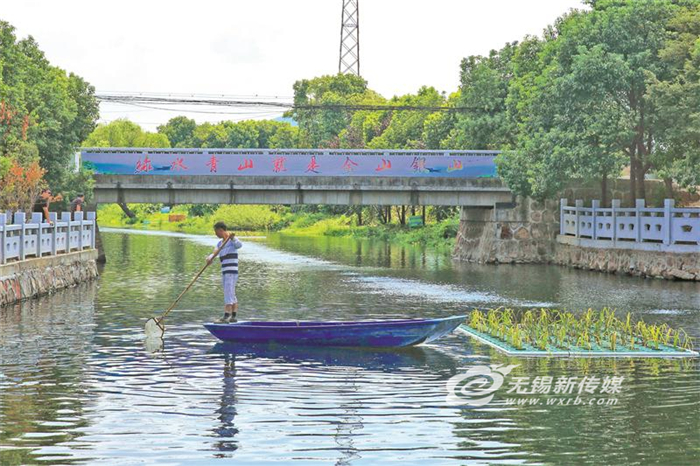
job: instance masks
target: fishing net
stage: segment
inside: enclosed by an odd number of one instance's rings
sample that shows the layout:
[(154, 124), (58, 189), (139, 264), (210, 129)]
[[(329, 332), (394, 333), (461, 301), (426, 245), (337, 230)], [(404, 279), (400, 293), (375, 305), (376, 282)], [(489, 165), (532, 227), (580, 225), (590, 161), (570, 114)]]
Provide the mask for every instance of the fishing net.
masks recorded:
[(160, 321), (155, 318), (151, 318), (146, 321), (145, 327), (145, 333), (147, 338), (162, 338), (164, 334), (164, 326)]

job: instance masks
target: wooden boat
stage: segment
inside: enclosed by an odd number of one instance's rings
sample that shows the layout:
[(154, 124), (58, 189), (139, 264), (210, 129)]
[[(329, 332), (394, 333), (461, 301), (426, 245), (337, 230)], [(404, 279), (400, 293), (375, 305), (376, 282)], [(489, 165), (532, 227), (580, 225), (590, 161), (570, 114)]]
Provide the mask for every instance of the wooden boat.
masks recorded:
[(416, 345), (433, 341), (453, 331), (465, 320), (465, 316), (453, 316), (453, 317), (434, 319), (410, 319), (370, 321), (244, 321), (227, 324), (208, 324), (204, 325), (213, 335), (223, 341), (249, 343), (272, 343), (317, 346), (370, 347), (400, 347)]

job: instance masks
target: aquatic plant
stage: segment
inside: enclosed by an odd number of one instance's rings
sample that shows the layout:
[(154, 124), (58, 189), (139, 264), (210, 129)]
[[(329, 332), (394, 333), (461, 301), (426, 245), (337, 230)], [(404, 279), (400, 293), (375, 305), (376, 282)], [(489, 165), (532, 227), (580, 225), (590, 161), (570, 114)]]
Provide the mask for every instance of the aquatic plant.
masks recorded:
[(554, 309), (547, 309), (516, 311), (512, 309), (496, 308), (485, 312), (475, 309), (471, 312), (468, 322), (471, 328), (506, 342), (519, 350), (527, 346), (545, 350), (552, 348), (593, 350), (594, 343), (600, 349), (612, 351), (629, 351), (644, 348), (658, 350), (671, 348), (692, 350), (693, 346), (692, 340), (683, 329), (675, 330), (664, 323), (660, 325), (647, 323), (642, 320), (633, 323), (631, 313), (627, 313), (623, 320), (617, 317), (614, 309), (606, 308), (598, 310), (589, 309), (578, 315), (573, 313)]

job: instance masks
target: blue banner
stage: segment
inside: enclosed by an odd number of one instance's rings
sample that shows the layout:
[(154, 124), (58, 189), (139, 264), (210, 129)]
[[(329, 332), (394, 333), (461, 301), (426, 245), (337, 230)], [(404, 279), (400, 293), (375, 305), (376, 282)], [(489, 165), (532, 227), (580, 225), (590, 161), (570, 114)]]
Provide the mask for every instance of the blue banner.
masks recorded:
[(495, 158), (496, 152), (393, 151), (321, 150), (280, 150), (154, 149), (86, 149), (81, 152), (83, 165), (99, 174), (135, 175), (170, 175), (283, 176), (356, 176), (469, 178), (496, 177)]

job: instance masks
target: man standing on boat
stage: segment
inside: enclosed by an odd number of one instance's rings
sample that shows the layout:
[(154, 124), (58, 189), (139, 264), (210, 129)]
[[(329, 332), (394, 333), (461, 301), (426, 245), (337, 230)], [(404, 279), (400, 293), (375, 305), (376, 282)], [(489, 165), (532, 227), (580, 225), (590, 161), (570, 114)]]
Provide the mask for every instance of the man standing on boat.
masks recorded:
[[(238, 275), (238, 254), (237, 250), (243, 246), (240, 240), (235, 237), (235, 234), (228, 232), (225, 222), (217, 222), (214, 226), (214, 230), (217, 237), (221, 239), (218, 243), (216, 249), (220, 248), (224, 241), (229, 240), (219, 252), (219, 256), (221, 263), (222, 279), (225, 305), (223, 317), (216, 322), (220, 323), (228, 323), (236, 320), (238, 305), (235, 291)], [(208, 264), (212, 264), (214, 257), (214, 252), (206, 258)]]

